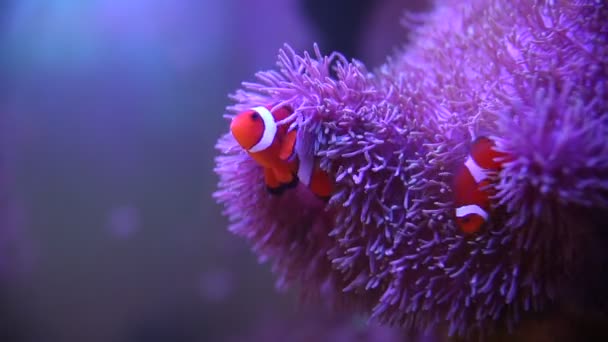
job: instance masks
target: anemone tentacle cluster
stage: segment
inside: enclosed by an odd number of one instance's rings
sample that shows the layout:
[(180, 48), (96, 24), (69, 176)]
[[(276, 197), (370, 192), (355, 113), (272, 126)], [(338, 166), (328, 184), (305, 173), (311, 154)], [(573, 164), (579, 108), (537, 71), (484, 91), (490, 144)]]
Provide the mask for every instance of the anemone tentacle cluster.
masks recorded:
[[(414, 41), (371, 72), (359, 61), (348, 61), (337, 52), (324, 57), (315, 44), (314, 54), (298, 54), (287, 45), (278, 53), (278, 69), (256, 73), (257, 82), (247, 82), (231, 97), (236, 103), (228, 108), (227, 118), (255, 106), (273, 103), (289, 105), (295, 111), (283, 124), (298, 126), (298, 150), (312, 155), (335, 180), (335, 190), (328, 204), (316, 200), (303, 186), (277, 197), (265, 192), (261, 169), (227, 133), (218, 142), (217, 173), (221, 179), (215, 197), (224, 205), (231, 231), (250, 240), (261, 261), (271, 261), (280, 287), (298, 287), (304, 296), (323, 296), (326, 301), (364, 311), (381, 323), (426, 330), (446, 322), (451, 335), (485, 334), (497, 327), (512, 327), (527, 311), (540, 311), (560, 299), (577, 268), (586, 260), (587, 244), (600, 228), (586, 215), (608, 210), (608, 7), (601, 1), (536, 1), (476, 0), (441, 2), (419, 25), (410, 25), (421, 18), (409, 15), (403, 21), (410, 26)], [(493, 136), (499, 149), (513, 156), (498, 174), (491, 221), (475, 236), (464, 236), (454, 224), (451, 182), (455, 168), (465, 161), (468, 143), (479, 134)]]

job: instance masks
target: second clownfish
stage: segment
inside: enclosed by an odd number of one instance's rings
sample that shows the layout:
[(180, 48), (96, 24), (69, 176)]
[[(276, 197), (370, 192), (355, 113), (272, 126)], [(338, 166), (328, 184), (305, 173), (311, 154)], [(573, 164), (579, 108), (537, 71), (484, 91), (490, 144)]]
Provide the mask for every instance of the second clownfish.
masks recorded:
[(504, 160), (497, 160), (497, 158), (505, 158), (507, 154), (494, 150), (494, 141), (486, 137), (480, 137), (472, 142), (470, 153), (463, 165), (458, 168), (455, 174), (453, 183), (454, 197), (456, 207), (455, 211), (456, 223), (460, 230), (466, 234), (471, 234), (479, 231), (483, 225), (490, 218), (490, 197), (493, 193), (493, 189), (488, 187), (491, 185), (490, 174), (498, 172), (503, 167)]
[[(238, 114), (232, 120), (230, 127), (231, 132), (238, 144), (263, 168), (265, 185), (268, 191), (273, 194), (281, 194), (287, 189), (295, 187), (302, 180), (315, 195), (326, 201), (332, 193), (332, 183), (328, 175), (317, 166), (307, 172), (302, 172), (305, 163), (301, 163), (295, 152), (297, 130), (288, 130), (288, 125), (280, 125), (276, 123), (290, 116), (292, 112), (288, 107), (281, 107), (271, 111), (273, 106), (259, 106)], [(308, 179), (299, 179), (299, 174), (307, 175)]]

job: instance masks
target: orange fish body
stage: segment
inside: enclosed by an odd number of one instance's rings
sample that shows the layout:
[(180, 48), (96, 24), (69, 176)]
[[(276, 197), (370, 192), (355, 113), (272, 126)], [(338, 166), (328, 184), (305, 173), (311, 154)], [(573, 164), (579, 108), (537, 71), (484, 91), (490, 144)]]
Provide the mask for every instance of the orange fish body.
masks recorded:
[(463, 165), (459, 167), (455, 174), (453, 187), (455, 199), (455, 208), (456, 223), (460, 230), (466, 234), (471, 234), (479, 231), (483, 224), (489, 219), (491, 206), (489, 198), (493, 192), (493, 188), (488, 188), (491, 184), (490, 174), (498, 172), (502, 167), (503, 161), (498, 161), (494, 159), (507, 156), (505, 154), (494, 150), (494, 142), (486, 137), (479, 137), (472, 143), (470, 153)]
[[(271, 112), (272, 106), (259, 106), (239, 114), (233, 118), (230, 127), (231, 132), (237, 141), (257, 163), (263, 167), (266, 186), (269, 193), (280, 194), (286, 189), (294, 187), (299, 183), (298, 174), (300, 166), (299, 160), (295, 156), (295, 147), (297, 136), (297, 130), (288, 131), (288, 125), (278, 125), (277, 122), (287, 118), (292, 112), (289, 108), (285, 107), (278, 108)], [(317, 167), (312, 173), (309, 186), (312, 192), (318, 196), (325, 199), (331, 194), (331, 182), (328, 175)]]

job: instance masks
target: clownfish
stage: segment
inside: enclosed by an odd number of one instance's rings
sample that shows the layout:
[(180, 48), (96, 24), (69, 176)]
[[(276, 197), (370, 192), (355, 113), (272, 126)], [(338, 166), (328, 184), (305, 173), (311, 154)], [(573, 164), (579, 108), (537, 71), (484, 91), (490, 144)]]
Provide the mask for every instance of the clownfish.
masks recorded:
[(491, 183), (492, 179), (489, 177), (501, 169), (504, 161), (497, 161), (496, 158), (508, 156), (504, 153), (494, 150), (494, 143), (491, 139), (482, 136), (476, 139), (472, 142), (470, 152), (465, 162), (455, 172), (453, 183), (456, 223), (460, 230), (466, 234), (470, 234), (478, 232), (484, 223), (489, 219), (491, 206), (490, 205), (490, 197), (493, 193), (493, 189), (488, 187)]
[[(264, 179), (267, 190), (272, 194), (279, 195), (287, 189), (296, 187), (301, 179), (315, 195), (325, 200), (332, 194), (332, 183), (328, 175), (316, 165), (314, 166), (310, 163), (302, 163), (296, 154), (297, 130), (288, 130), (288, 125), (280, 125), (276, 123), (290, 116), (293, 110), (284, 106), (271, 111), (273, 106), (259, 106), (238, 114), (231, 120), (230, 131), (237, 142), (263, 169)], [(311, 169), (304, 170), (308, 165)]]

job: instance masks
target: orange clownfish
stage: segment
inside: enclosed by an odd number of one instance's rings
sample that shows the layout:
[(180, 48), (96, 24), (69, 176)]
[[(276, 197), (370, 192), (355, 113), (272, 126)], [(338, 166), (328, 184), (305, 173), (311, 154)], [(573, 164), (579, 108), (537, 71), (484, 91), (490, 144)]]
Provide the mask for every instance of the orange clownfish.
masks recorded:
[(267, 190), (272, 194), (280, 194), (287, 189), (295, 187), (301, 180), (314, 194), (323, 199), (328, 199), (332, 191), (332, 184), (328, 175), (317, 166), (313, 167), (313, 163), (303, 163), (297, 156), (296, 150), (297, 130), (288, 130), (288, 125), (277, 125), (278, 122), (288, 117), (293, 111), (287, 107), (280, 107), (271, 112), (273, 106), (259, 106), (238, 114), (232, 120), (230, 127), (231, 132), (237, 142), (257, 163), (263, 167), (264, 179)]
[(490, 174), (498, 172), (502, 167), (504, 161), (496, 161), (495, 159), (501, 157), (506, 157), (505, 153), (494, 150), (494, 142), (490, 139), (486, 137), (479, 137), (472, 142), (470, 152), (465, 163), (458, 168), (454, 176), (453, 187), (455, 199), (455, 213), (457, 226), (466, 234), (471, 234), (479, 231), (483, 224), (489, 219), (490, 213), (490, 197), (493, 191), (487, 188), (491, 181)]

